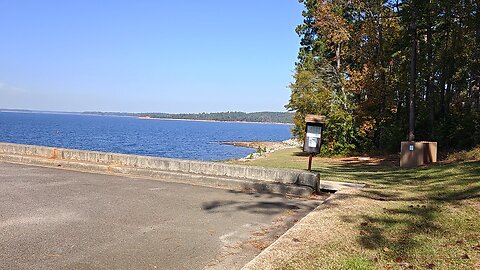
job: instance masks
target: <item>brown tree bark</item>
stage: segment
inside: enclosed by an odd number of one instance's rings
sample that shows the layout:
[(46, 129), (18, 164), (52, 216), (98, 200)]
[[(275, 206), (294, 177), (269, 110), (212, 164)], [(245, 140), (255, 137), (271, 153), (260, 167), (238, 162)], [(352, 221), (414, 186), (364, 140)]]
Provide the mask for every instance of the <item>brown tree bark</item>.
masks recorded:
[(433, 86), (433, 73), (432, 69), (433, 65), (433, 56), (432, 33), (432, 27), (431, 14), (430, 9), (427, 15), (427, 41), (426, 39), (427, 47), (427, 83), (426, 87), (428, 104), (429, 108), (429, 130), (430, 140), (433, 140), (434, 136), (435, 108), (435, 90)]
[(449, 54), (449, 48), (450, 30), (450, 26), (449, 22), (447, 18), (445, 18), (445, 23), (446, 27), (445, 28), (443, 50), (442, 55), (442, 68), (440, 80), (440, 114), (442, 118), (446, 117), (446, 106), (447, 108), (446, 101), (446, 83), (449, 75), (448, 74), (448, 68), (446, 67), (448, 64), (448, 59), (447, 55)]
[(341, 64), (341, 55), (340, 57), (341, 51), (341, 44), (339, 43), (337, 44), (336, 53), (336, 64), (337, 72), (340, 72)]
[(472, 88), (473, 109), (480, 113), (480, 52), (478, 49), (480, 45), (480, 1), (478, 0), (476, 2), (476, 12), (475, 37), (476, 45), (477, 49), (475, 53), (475, 61), (473, 67), (473, 73), (472, 71), (474, 82)]
[(417, 68), (417, 26), (415, 10), (413, 10), (413, 21), (411, 25), (412, 38), (411, 43), (411, 53), (410, 58), (411, 56), (410, 69), (410, 77), (409, 98), (409, 126), (408, 141), (415, 141), (415, 102), (416, 90)]

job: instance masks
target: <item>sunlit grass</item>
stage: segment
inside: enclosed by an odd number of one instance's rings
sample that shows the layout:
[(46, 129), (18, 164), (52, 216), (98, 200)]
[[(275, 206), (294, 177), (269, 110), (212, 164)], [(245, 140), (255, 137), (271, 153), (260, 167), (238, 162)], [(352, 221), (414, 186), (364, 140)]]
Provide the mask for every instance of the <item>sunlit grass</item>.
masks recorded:
[[(306, 250), (294, 259), (284, 262), (280, 268), (289, 269), (480, 269), (480, 161), (434, 165), (415, 169), (402, 169), (396, 166), (351, 160), (314, 158), (313, 170), (319, 173), (321, 180), (342, 181), (364, 183), (368, 185), (359, 195), (369, 199), (364, 201), (367, 210), (360, 215), (350, 216), (345, 212), (344, 233), (331, 243), (320, 243), (316, 246), (305, 247)], [(257, 166), (298, 169), (306, 169), (308, 157), (304, 156), (296, 149), (286, 149), (271, 154), (265, 158), (249, 161), (243, 164)], [(477, 153), (461, 153), (471, 161)]]

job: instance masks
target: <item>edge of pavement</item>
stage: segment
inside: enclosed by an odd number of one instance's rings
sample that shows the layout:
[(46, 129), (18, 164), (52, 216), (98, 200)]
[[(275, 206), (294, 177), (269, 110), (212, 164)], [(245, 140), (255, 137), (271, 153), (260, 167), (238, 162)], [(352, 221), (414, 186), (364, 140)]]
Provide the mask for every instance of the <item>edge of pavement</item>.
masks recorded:
[(363, 212), (366, 207), (359, 207), (361, 201), (370, 199), (360, 196), (361, 188), (366, 187), (365, 185), (339, 182), (321, 181), (321, 186), (335, 192), (320, 205), (304, 217), (293, 226), (242, 268), (242, 270), (267, 269), (276, 269), (284, 267), (288, 262), (304, 253), (307, 247), (315, 246), (317, 247), (328, 244), (332, 240), (341, 232), (338, 225), (344, 222), (338, 213), (346, 213), (349, 215)]

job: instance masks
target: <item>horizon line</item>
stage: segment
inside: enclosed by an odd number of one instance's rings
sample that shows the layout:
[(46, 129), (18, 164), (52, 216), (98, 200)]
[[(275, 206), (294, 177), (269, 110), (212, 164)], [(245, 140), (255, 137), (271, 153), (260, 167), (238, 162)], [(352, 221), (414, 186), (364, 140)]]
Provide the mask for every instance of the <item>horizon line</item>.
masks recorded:
[(40, 112), (51, 113), (84, 113), (82, 114), (91, 113), (109, 113), (132, 114), (167, 114), (171, 115), (184, 114), (199, 114), (206, 113), (204, 114), (223, 113), (244, 113), (248, 114), (257, 113), (295, 113), (290, 111), (249, 111), (251, 112), (243, 111), (229, 111), (199, 112), (178, 112), (180, 113), (162, 112), (147, 111), (139, 112), (117, 111), (107, 111), (95, 110), (73, 111), (51, 110), (30, 109), (4, 108), (0, 108), (0, 112), (35, 112), (42, 113)]

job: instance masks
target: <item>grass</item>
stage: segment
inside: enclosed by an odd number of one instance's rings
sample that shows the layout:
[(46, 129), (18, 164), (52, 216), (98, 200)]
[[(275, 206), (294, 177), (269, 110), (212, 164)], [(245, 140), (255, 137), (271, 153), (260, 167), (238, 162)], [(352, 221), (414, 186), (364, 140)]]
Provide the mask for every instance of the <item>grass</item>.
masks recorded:
[[(342, 159), (314, 158), (313, 168), (323, 180), (342, 181), (364, 183), (369, 186), (357, 194), (363, 198), (358, 208), (365, 209), (357, 213), (339, 213), (343, 221), (338, 226), (341, 233), (328, 243), (322, 242), (320, 236), (318, 241), (306, 246), (298, 255), (276, 266), (281, 269), (480, 269), (480, 161), (448, 163), (413, 169), (399, 169), (395, 160), (376, 158), (368, 160)], [(267, 157), (242, 163), (247, 165), (301, 169), (306, 169), (308, 158), (295, 149), (285, 149), (268, 155)], [(472, 161), (476, 154), (467, 152), (460, 155)]]

